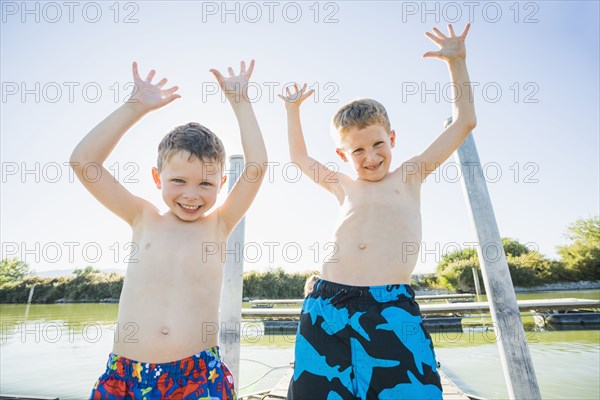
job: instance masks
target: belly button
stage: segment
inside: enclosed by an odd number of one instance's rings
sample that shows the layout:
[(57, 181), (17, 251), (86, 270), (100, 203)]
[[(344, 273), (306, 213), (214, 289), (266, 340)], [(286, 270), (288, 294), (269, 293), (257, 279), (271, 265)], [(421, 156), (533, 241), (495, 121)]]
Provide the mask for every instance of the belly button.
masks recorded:
[(164, 328), (166, 329), (164, 329), (160, 332), (164, 335), (168, 335), (169, 332), (168, 329)]
[(361, 244), (360, 243), (358, 247), (360, 247), (358, 248), (362, 250), (366, 248), (366, 244), (362, 243)]

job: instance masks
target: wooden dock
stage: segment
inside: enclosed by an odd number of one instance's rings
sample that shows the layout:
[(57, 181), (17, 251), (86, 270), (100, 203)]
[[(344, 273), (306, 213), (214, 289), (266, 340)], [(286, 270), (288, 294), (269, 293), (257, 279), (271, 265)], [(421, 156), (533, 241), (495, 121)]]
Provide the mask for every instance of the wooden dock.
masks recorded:
[[(274, 388), (269, 391), (260, 392), (240, 397), (239, 400), (278, 400), (287, 399), (288, 386), (293, 373), (293, 369), (291, 366), (279, 381)], [(473, 399), (466, 394), (452, 381), (448, 377), (443, 371), (439, 370), (442, 382), (443, 396), (443, 400), (470, 400)]]
[[(550, 299), (518, 300), (517, 303), (520, 311), (539, 311), (550, 310), (559, 311), (581, 309), (600, 309), (600, 300), (594, 300), (571, 298), (563, 298), (561, 299)], [(479, 312), (485, 313), (490, 311), (489, 303), (485, 302), (462, 302), (456, 303), (421, 304), (420, 308), (422, 315), (435, 314), (444, 314), (467, 313)], [(242, 309), (242, 318), (251, 319), (268, 317), (283, 318), (298, 318), (302, 308), (273, 308), (271, 309)]]
[(587, 329), (596, 329), (600, 328), (600, 313), (596, 312), (568, 311), (564, 311), (562, 312), (534, 312), (533, 315), (535, 324), (541, 328), (551, 327), (553, 329), (576, 329), (580, 328)]
[[(470, 300), (474, 299), (476, 295), (472, 294), (447, 294), (443, 295), (418, 295), (414, 297), (418, 301), (433, 301), (444, 300), (448, 301), (459, 300)], [(304, 299), (262, 299), (258, 300), (250, 300), (249, 303), (254, 307), (260, 306), (300, 304), (303, 304)]]

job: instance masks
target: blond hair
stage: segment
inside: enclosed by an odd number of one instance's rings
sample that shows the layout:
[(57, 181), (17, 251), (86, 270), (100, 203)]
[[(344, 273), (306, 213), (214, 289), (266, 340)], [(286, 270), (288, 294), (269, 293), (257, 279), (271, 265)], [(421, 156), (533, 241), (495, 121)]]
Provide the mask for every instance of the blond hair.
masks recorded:
[(349, 129), (354, 128), (363, 129), (371, 125), (381, 125), (388, 133), (391, 131), (389, 119), (386, 111), (383, 105), (375, 100), (366, 98), (352, 101), (340, 108), (334, 116), (332, 122), (335, 133), (334, 139), (339, 143), (345, 136)]

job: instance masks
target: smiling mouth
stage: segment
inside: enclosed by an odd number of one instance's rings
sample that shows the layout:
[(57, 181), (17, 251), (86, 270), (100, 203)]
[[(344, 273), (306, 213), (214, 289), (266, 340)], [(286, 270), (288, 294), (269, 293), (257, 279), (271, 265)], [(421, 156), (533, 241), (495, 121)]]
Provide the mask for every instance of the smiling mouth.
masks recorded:
[(194, 212), (200, 209), (201, 206), (200, 205), (196, 206), (192, 206), (179, 203), (176, 203), (185, 210), (189, 212)]
[(376, 170), (382, 165), (383, 161), (381, 161), (381, 162), (373, 166), (365, 167), (367, 166), (363, 167), (368, 170), (372, 170), (370, 171)]

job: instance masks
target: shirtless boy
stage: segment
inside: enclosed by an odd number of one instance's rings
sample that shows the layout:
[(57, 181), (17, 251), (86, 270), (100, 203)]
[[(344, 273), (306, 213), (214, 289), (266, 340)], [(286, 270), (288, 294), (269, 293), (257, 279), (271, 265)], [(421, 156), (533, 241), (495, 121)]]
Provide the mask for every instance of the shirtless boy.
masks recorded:
[(431, 338), (423, 327), (420, 312), (410, 285), (410, 278), (417, 261), (417, 254), (406, 255), (403, 249), (418, 247), (421, 241), (420, 190), (422, 181), (452, 154), (477, 124), (466, 65), (465, 39), (470, 25), (458, 37), (450, 24), (448, 37), (435, 28), (425, 35), (441, 49), (422, 55), (443, 60), (448, 66), (453, 88), (459, 87), (463, 95), (454, 94), (453, 121), (425, 151), (401, 164), (395, 171), (389, 171), (396, 136), (383, 105), (373, 100), (365, 99), (354, 101), (342, 107), (332, 119), (337, 137), (336, 152), (344, 162), (352, 162), (357, 178), (353, 179), (344, 174), (329, 169), (308, 155), (301, 128), (299, 106), (313, 91), (305, 92), (306, 85), (285, 97), (288, 122), (288, 131), (291, 160), (299, 165), (303, 172), (337, 198), (341, 213), (334, 237), (337, 253), (322, 266), (322, 279), (316, 282), (303, 304), (295, 347), (295, 368), (288, 392), (288, 399), (442, 399), (442, 390)]
[[(151, 71), (145, 80), (140, 78), (137, 65), (133, 62), (133, 75), (136, 89), (129, 100), (96, 126), (76, 147), (71, 157), (71, 163), (78, 177), (86, 188), (98, 201), (132, 227), (132, 242), (136, 244), (135, 261), (128, 265), (119, 305), (118, 322), (113, 349), (109, 357), (106, 371), (96, 383), (90, 395), (91, 399), (147, 398), (188, 399), (209, 398), (230, 399), (236, 397), (232, 375), (220, 359), (216, 335), (203, 335), (207, 323), (218, 327), (224, 258), (213, 251), (216, 243), (223, 251), (228, 236), (246, 212), (260, 187), (267, 158), (264, 142), (251, 104), (245, 91), (254, 66), (253, 60), (247, 71), (244, 61), (238, 76), (229, 68), (229, 77), (223, 77), (217, 70), (211, 70), (231, 104), (239, 125), (246, 165), (253, 168), (244, 169), (239, 180), (221, 206), (210, 212), (226, 179), (224, 173), (225, 153), (220, 139), (204, 126), (193, 122), (176, 128), (160, 142), (157, 168), (152, 169), (153, 179), (169, 209), (163, 214), (149, 202), (132, 194), (102, 166), (122, 136), (139, 120), (148, 113), (166, 105), (178, 98), (177, 87), (163, 89), (168, 79), (152, 84), (155, 71)], [(99, 178), (87, 179), (85, 172), (90, 163), (100, 168)]]

